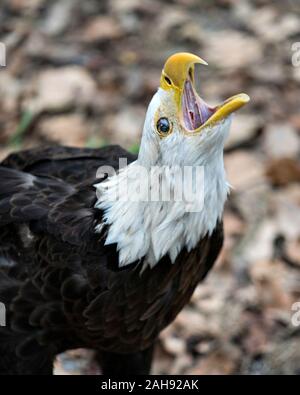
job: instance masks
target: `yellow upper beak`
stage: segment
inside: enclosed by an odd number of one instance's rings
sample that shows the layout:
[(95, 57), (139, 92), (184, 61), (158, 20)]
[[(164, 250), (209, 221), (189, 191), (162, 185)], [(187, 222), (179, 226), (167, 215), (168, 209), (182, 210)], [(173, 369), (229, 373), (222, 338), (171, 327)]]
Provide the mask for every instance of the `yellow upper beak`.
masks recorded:
[[(176, 53), (167, 59), (162, 72), (160, 83), (160, 88), (161, 88), (167, 91), (173, 91), (175, 100), (178, 106), (179, 116), (181, 118), (181, 107), (182, 97), (186, 80), (190, 79), (194, 87), (194, 68), (195, 64), (201, 64), (208, 65), (205, 61), (196, 55), (189, 53)], [(216, 107), (214, 112), (206, 122), (192, 132), (198, 132), (205, 127), (210, 126), (220, 121), (233, 112), (245, 105), (250, 99), (248, 95), (243, 93), (234, 96), (226, 100), (220, 105)]]
[[(190, 53), (177, 53), (168, 58), (165, 64), (162, 72), (161, 81), (161, 88), (166, 89), (174, 88), (178, 90), (182, 91), (184, 84), (189, 74), (192, 79), (194, 78), (194, 65), (199, 64), (208, 65), (205, 61), (199, 57)], [(170, 86), (168, 79), (173, 83)]]

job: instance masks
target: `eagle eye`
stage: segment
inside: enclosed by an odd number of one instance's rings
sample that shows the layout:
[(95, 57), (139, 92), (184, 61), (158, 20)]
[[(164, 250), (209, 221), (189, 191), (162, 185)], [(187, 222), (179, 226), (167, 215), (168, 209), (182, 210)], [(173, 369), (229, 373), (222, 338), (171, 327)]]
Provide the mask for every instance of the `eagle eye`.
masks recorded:
[(162, 118), (160, 118), (157, 123), (157, 128), (158, 132), (162, 135), (165, 135), (169, 133), (170, 131), (170, 124), (168, 119), (164, 117)]

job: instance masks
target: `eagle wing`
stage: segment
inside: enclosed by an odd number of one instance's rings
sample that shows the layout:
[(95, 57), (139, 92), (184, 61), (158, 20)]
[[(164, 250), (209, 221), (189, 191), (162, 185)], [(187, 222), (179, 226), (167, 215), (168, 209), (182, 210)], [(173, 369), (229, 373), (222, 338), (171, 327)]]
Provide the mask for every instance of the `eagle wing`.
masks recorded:
[[(118, 146), (111, 146), (100, 149), (83, 149), (68, 147), (58, 146), (56, 147), (47, 147), (43, 149), (35, 149), (13, 154), (3, 161), (0, 167), (0, 228), (12, 224), (27, 224), (37, 229), (59, 235), (63, 241), (80, 242), (83, 233), (89, 234), (97, 212), (93, 207), (96, 201), (96, 195), (93, 184), (100, 181), (96, 178), (97, 169), (101, 166), (111, 166), (117, 170), (119, 158), (127, 158), (129, 164), (136, 157)], [(2, 244), (0, 251), (4, 249)]]
[(88, 181), (96, 177), (97, 169), (101, 166), (111, 166), (116, 170), (118, 167), (119, 158), (126, 158), (130, 164), (137, 157), (117, 145), (111, 145), (99, 149), (85, 148), (78, 148), (62, 146), (50, 146), (43, 148), (38, 148), (22, 151), (9, 155), (0, 165), (36, 175), (51, 176), (62, 180), (66, 183), (75, 184)]
[[(54, 147), (41, 150), (34, 150), (11, 155), (0, 165), (0, 256), (6, 261), (12, 260), (14, 264), (7, 263), (8, 269), (2, 270), (0, 265), (0, 297), (14, 292), (7, 293), (5, 287), (18, 291), (11, 305), (13, 316), (11, 327), (14, 333), (22, 333), (22, 340), (17, 339), (18, 355), (29, 356), (38, 353), (43, 345), (55, 345), (54, 354), (67, 348), (87, 346), (121, 352), (129, 352), (146, 348), (153, 343), (162, 328), (169, 324), (188, 301), (198, 282), (204, 278), (212, 266), (221, 248), (223, 239), (222, 224), (218, 225), (211, 236), (203, 238), (195, 249), (189, 252), (183, 249), (174, 265), (166, 255), (154, 269), (146, 269), (142, 276), (137, 262), (123, 269), (118, 269), (118, 253), (114, 245), (104, 246), (104, 234), (94, 234), (95, 223), (101, 219), (101, 211), (94, 208), (96, 197), (94, 186), (96, 182), (96, 170), (102, 165), (118, 166), (118, 158), (125, 157), (130, 162), (136, 158), (119, 147), (110, 147), (96, 150)], [(39, 237), (31, 249), (30, 231)], [(6, 276), (7, 271), (10, 276), (10, 281)]]
[[(93, 279), (90, 284), (86, 278), (85, 260), (89, 253), (100, 265), (100, 275), (104, 288), (107, 280), (106, 267), (109, 247), (101, 260), (101, 244), (95, 242), (95, 222), (102, 213), (93, 207), (96, 201), (94, 184), (101, 181), (96, 178), (97, 169), (102, 165), (111, 166), (117, 170), (119, 158), (127, 158), (129, 164), (136, 157), (116, 145), (99, 149), (81, 149), (61, 146), (24, 151), (10, 155), (0, 165), (0, 300), (9, 306), (12, 317), (10, 326), (12, 333), (3, 327), (0, 332), (0, 353), (2, 345), (3, 336), (14, 334), (19, 355), (32, 355), (41, 350), (41, 344), (52, 340), (48, 337), (63, 338), (64, 346), (68, 346), (67, 338), (71, 339), (70, 347), (76, 345), (76, 334), (70, 335), (69, 323), (66, 317), (79, 322), (85, 303), (78, 303), (78, 299), (93, 286)], [(38, 235), (37, 241), (33, 243), (34, 235)], [(112, 260), (117, 261), (115, 252)]]

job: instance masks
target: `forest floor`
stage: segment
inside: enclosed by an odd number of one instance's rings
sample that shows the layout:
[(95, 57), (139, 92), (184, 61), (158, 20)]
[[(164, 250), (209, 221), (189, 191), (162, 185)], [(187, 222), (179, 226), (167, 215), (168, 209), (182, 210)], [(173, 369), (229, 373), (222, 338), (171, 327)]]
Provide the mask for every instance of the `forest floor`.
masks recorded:
[[(217, 264), (204, 283), (198, 287), (190, 303), (179, 315), (173, 324), (162, 333), (157, 347), (153, 372), (175, 374), (300, 374), (300, 325), (295, 318), (294, 303), (300, 302), (300, 110), (300, 57), (296, 52), (296, 43), (300, 41), (300, 1), (236, 0), (128, 0), (100, 1), (61, 0), (48, 2), (44, 0), (2, 0), (0, 8), (0, 41), (7, 45), (7, 66), (0, 69), (0, 160), (13, 150), (48, 144), (58, 144), (95, 147), (117, 143), (137, 153), (146, 108), (158, 85), (161, 69), (166, 58), (175, 51), (189, 51), (198, 54), (208, 62), (210, 66), (197, 69), (200, 95), (209, 103), (215, 104), (239, 92), (250, 94), (251, 102), (235, 116), (225, 151), (225, 166), (232, 189), (224, 214), (225, 244)], [(99, 372), (91, 351), (75, 350), (58, 357), (55, 367), (56, 374), (91, 374)]]

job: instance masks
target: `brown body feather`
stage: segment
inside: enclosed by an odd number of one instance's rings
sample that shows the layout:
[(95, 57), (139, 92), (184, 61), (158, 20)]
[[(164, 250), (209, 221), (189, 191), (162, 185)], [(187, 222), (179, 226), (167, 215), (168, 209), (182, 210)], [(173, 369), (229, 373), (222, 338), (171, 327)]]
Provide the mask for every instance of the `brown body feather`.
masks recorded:
[(117, 169), (119, 157), (127, 157), (129, 163), (136, 158), (116, 145), (98, 150), (55, 147), (21, 152), (10, 156), (0, 165), (0, 298), (8, 307), (8, 326), (0, 329), (0, 373), (51, 373), (52, 360), (56, 354), (71, 348), (84, 347), (96, 349), (100, 354), (99, 358), (105, 373), (148, 373), (151, 362), (153, 345), (161, 330), (171, 322), (189, 300), (196, 286), (206, 275), (215, 261), (223, 242), (222, 224), (218, 224), (212, 235), (201, 239), (196, 248), (189, 252), (184, 249), (173, 264), (165, 257), (152, 269), (147, 268), (141, 275), (141, 262), (136, 262), (123, 269), (118, 268), (118, 255), (115, 245), (104, 246), (106, 228), (100, 235), (94, 232), (95, 225), (101, 218), (102, 212), (94, 208), (96, 197), (94, 186), (97, 167), (109, 164)]

